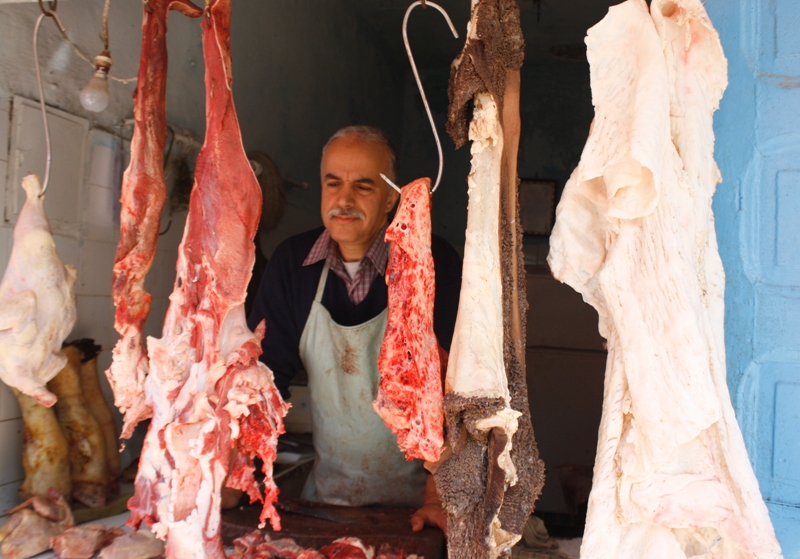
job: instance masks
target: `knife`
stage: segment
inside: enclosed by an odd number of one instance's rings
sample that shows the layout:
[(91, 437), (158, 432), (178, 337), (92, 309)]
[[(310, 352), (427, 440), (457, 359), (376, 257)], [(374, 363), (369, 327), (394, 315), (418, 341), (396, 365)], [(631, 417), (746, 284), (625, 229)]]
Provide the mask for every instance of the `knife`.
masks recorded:
[(319, 510), (314, 508), (293, 503), (285, 502), (284, 503), (276, 502), (275, 504), (276, 508), (285, 512), (289, 512), (321, 519), (332, 522), (343, 523), (352, 523), (356, 522), (355, 520), (331, 513)]

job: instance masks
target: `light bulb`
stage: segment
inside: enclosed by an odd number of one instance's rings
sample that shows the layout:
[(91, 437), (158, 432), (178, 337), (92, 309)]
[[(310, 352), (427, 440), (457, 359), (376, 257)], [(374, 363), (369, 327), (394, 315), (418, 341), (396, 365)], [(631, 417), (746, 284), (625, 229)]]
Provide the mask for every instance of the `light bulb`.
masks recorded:
[(107, 54), (106, 50), (102, 55), (95, 57), (96, 70), (88, 83), (80, 92), (80, 101), (82, 106), (87, 110), (91, 112), (102, 112), (108, 105), (109, 101), (108, 72), (112, 62), (111, 58)]

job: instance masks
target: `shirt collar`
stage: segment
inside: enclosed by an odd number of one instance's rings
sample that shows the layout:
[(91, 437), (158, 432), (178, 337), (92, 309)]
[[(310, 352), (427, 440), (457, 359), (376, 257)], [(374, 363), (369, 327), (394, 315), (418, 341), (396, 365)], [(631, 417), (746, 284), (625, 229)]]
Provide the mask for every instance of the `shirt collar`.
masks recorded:
[[(333, 267), (335, 262), (341, 262), (342, 258), (337, 243), (331, 238), (327, 229), (324, 229), (311, 249), (308, 255), (304, 261), (302, 266), (308, 266), (316, 263), (327, 258), (329, 266)], [(385, 242), (385, 234), (388, 224), (385, 224), (382, 228), (369, 248), (362, 259), (367, 258), (380, 274), (385, 275), (386, 266), (388, 261), (389, 249), (389, 244)]]

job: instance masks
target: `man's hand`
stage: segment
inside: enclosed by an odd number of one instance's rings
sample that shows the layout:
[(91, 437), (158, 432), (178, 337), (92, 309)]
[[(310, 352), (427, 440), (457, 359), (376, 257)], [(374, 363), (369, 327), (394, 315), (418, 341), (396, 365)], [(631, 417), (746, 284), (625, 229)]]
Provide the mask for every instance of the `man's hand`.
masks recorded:
[(411, 526), (413, 532), (421, 531), (425, 525), (433, 526), (440, 528), (446, 535), (447, 517), (437, 492), (433, 476), (431, 474), (426, 483), (424, 502), (423, 506), (414, 513), (411, 518)]

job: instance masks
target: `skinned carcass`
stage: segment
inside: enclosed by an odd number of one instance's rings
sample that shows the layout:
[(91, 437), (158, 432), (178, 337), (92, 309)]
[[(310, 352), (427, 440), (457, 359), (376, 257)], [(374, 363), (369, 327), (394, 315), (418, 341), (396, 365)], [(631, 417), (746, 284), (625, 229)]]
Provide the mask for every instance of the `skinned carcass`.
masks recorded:
[(113, 271), (112, 294), (116, 310), (114, 327), (121, 336), (113, 351), (113, 361), (106, 374), (113, 391), (116, 405), (124, 415), (121, 438), (129, 438), (138, 422), (149, 417), (152, 411), (146, 407), (143, 385), (149, 368), (142, 331), (150, 309), (151, 297), (144, 289), (145, 277), (155, 257), (161, 213), (166, 197), (163, 156), (166, 134), (167, 23), (169, 11), (175, 10), (192, 17), (200, 17), (203, 12), (188, 0), (149, 0), (144, 4), (142, 45), (134, 108), (135, 125), (131, 145), (130, 163), (123, 176), (120, 218), (120, 235)]
[(781, 553), (745, 449), (728, 393), (724, 356), (723, 321), (724, 274), (716, 246), (711, 199), (720, 175), (714, 162), (712, 117), (726, 85), (726, 63), (718, 37), (699, 0), (652, 1), (650, 12), (644, 0), (626, 0), (589, 31), (587, 41), (595, 119), (580, 162), (566, 186), (558, 210), (548, 261), (555, 277), (575, 288), (600, 314), (600, 332), (609, 342), (602, 421), (581, 556), (594, 559), (779, 558)]
[[(262, 525), (268, 517), (276, 530), (281, 524), (273, 505), (278, 491), (271, 477), (278, 435), (283, 432), (282, 418), (288, 408), (274, 386), (271, 370), (257, 360), (264, 324), (254, 333), (247, 328), (243, 306), (254, 260), (254, 238), (260, 214), (260, 188), (245, 156), (231, 93), (230, 0), (210, 0), (203, 22), (203, 45), (206, 68), (206, 139), (198, 156), (195, 177), (183, 239), (179, 248), (176, 282), (160, 339), (148, 338), (150, 370), (144, 385), (147, 404), (154, 413), (145, 441), (135, 483), (137, 492), (128, 504), (132, 514), (129, 524), (137, 528), (144, 520), (159, 538), (165, 540), (167, 558), (225, 558), (220, 535), (220, 491), (229, 473), (227, 485), (246, 491), (252, 500), (263, 499)], [(263, 462), (265, 498), (254, 481), (251, 457), (258, 455)], [(234, 442), (239, 453), (231, 466), (230, 457)]]
[(462, 287), (457, 318), (445, 382), (445, 413), (448, 429), (447, 445), (435, 472), (436, 486), (448, 516), (448, 552), (451, 557), (478, 559), (498, 557), (518, 541), (543, 485), (544, 465), (539, 458), (531, 424), (525, 376), (525, 314), (527, 309), (521, 234), (518, 215), (516, 162), (519, 134), (519, 72), (525, 51), (519, 23), (519, 8), (514, 0), (482, 0), (474, 3), (466, 46), (453, 64), (449, 91), (450, 101), (448, 131), (458, 147), (471, 140), (472, 167), (468, 178), (469, 200)]
[(430, 180), (426, 178), (415, 181), (404, 187), (396, 215), (386, 232), (386, 242), (393, 242), (385, 275), (388, 288), (388, 312), (386, 329), (378, 360), (378, 367), (381, 373), (377, 396), (373, 408), (397, 437), (398, 445), (408, 459), (417, 458), (433, 462), (439, 460), (443, 441), (443, 427), (444, 421), (442, 404), (441, 351), (433, 327), (433, 314), (435, 290), (434, 264), (431, 249), (431, 203)]
[(0, 380), (39, 401), (42, 405), (51, 407), (57, 398), (44, 387), (64, 366), (67, 360), (59, 352), (62, 343), (71, 330), (76, 318), (74, 290), (76, 271), (72, 266), (64, 265), (58, 255), (45, 212), (41, 184), (35, 175), (27, 175), (22, 182), (27, 198), (14, 229), (14, 241), (11, 256), (0, 287)]
[(33, 398), (20, 392), (12, 387), (12, 391), (16, 396), (21, 412), (23, 423), (22, 463), (25, 474), (25, 478), (19, 490), (19, 495), (22, 500), (27, 500), (35, 496), (45, 497), (51, 488), (61, 495), (72, 496), (72, 479), (70, 474), (69, 445), (54, 409), (43, 406)]
[(86, 339), (73, 340), (69, 345), (75, 346), (80, 351), (80, 384), (83, 398), (91, 414), (97, 421), (103, 436), (105, 452), (105, 460), (108, 474), (109, 490), (112, 495), (118, 493), (118, 481), (121, 471), (119, 444), (119, 439), (115, 422), (110, 408), (100, 385), (97, 366), (97, 358), (102, 348), (91, 339)]
[(67, 357), (67, 365), (48, 383), (48, 387), (58, 398), (55, 407), (56, 414), (68, 442), (69, 450), (70, 473), (72, 480), (72, 498), (90, 507), (96, 507), (105, 505), (108, 492), (108, 473), (105, 452), (105, 443), (102, 431), (98, 422), (90, 412), (82, 393), (80, 381), (80, 352), (75, 346), (69, 345), (62, 350)]

